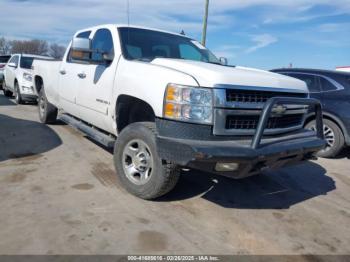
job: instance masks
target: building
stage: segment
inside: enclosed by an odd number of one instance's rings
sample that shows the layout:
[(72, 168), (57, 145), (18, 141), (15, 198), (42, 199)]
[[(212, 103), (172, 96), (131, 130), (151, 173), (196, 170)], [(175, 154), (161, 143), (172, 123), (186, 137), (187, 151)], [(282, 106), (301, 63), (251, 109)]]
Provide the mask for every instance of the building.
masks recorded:
[(341, 71), (350, 72), (350, 66), (340, 66), (335, 68), (337, 69), (335, 70)]

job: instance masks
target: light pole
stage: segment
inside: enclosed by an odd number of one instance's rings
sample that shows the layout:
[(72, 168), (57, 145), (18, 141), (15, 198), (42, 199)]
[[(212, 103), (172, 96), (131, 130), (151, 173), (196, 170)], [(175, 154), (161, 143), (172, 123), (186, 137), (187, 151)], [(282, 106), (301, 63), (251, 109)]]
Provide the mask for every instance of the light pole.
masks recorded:
[(209, 0), (206, 0), (205, 11), (203, 24), (202, 41), (202, 45), (205, 46), (206, 44), (206, 40), (207, 28), (208, 16), (209, 4)]

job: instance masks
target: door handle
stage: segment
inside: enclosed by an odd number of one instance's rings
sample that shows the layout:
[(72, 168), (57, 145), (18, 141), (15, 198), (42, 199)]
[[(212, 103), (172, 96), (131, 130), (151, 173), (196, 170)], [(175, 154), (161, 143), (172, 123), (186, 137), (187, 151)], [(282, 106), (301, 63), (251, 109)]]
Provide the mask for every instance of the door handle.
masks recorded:
[(61, 75), (65, 75), (66, 73), (67, 72), (63, 69), (64, 70), (60, 70), (59, 72)]
[(84, 73), (80, 73), (79, 72), (78, 77), (82, 79), (86, 78), (86, 74)]

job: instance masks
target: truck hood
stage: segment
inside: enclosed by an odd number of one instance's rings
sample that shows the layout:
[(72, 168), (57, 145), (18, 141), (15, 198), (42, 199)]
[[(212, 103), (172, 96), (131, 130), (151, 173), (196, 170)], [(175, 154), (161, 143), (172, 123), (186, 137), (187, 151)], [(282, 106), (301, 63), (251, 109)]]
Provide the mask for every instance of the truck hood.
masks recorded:
[(219, 65), (187, 60), (175, 59), (158, 58), (151, 61), (152, 64), (165, 67), (182, 72), (191, 76), (203, 87), (215, 87), (219, 85), (250, 86), (248, 87), (260, 87), (284, 89), (294, 90), (296, 92), (308, 92), (306, 85), (303, 81), (299, 80), (279, 74), (251, 68), (224, 66)]

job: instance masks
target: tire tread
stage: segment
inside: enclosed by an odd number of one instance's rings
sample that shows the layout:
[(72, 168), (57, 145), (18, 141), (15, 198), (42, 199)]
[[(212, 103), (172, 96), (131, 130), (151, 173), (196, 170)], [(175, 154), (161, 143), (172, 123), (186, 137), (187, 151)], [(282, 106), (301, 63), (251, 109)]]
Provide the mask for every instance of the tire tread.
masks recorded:
[[(135, 190), (134, 186), (130, 186), (127, 178), (119, 175), (119, 179), (129, 192), (143, 199), (150, 200), (158, 198), (170, 192), (176, 185), (180, 177), (181, 169), (177, 164), (162, 160), (158, 159), (161, 163), (162, 173), (162, 183), (156, 183), (152, 186), (146, 187), (142, 190)], [(155, 123), (151, 122), (140, 122), (132, 124), (135, 128), (137, 124), (140, 128), (140, 125), (146, 128), (152, 133), (155, 139), (157, 132)], [(123, 171), (123, 168), (119, 167), (120, 163), (115, 163), (118, 173)], [(119, 137), (116, 143), (118, 143)], [(116, 144), (116, 149), (118, 146)]]
[(40, 101), (40, 97), (43, 96), (44, 96), (46, 107), (44, 118), (40, 117), (40, 105), (38, 102), (39, 117), (41, 122), (47, 124), (51, 124), (56, 122), (57, 118), (58, 111), (56, 107), (50, 103), (48, 101), (45, 94), (44, 88), (42, 88), (39, 93), (39, 100), (37, 101)]

